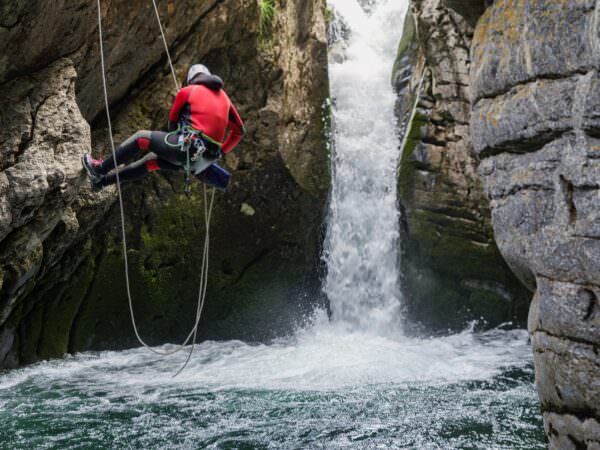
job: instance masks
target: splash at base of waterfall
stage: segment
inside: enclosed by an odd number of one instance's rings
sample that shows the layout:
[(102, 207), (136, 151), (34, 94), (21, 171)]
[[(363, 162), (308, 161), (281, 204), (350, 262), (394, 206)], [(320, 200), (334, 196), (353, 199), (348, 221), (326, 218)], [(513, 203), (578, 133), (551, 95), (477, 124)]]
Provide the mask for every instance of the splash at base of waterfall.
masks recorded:
[(359, 333), (350, 333), (320, 318), (317, 324), (291, 338), (265, 345), (250, 345), (239, 341), (201, 343), (187, 370), (173, 380), (172, 375), (179, 359), (158, 360), (143, 349), (115, 352), (85, 353), (59, 361), (46, 362), (0, 375), (0, 419), (4, 427), (0, 437), (0, 448), (219, 448), (223, 449), (376, 448), (494, 448), (527, 449), (544, 448), (541, 421), (534, 387), (530, 351), (524, 331), (492, 331), (478, 335), (468, 331), (452, 336), (432, 339), (388, 338)]

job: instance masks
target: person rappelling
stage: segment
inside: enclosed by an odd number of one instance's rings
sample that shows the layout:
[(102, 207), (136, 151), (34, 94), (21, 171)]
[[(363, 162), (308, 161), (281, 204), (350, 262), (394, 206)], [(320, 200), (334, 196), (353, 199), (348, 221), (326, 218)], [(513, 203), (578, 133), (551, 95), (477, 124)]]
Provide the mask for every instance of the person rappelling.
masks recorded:
[(112, 154), (101, 160), (94, 159), (89, 153), (82, 157), (83, 166), (88, 173), (93, 191), (98, 191), (117, 182), (115, 167), (125, 163), (125, 167), (118, 169), (119, 181), (129, 181), (140, 180), (152, 172), (160, 170), (186, 172), (186, 192), (189, 191), (190, 178), (192, 174), (203, 182), (216, 187), (226, 188), (230, 175), (214, 162), (236, 147), (245, 132), (243, 121), (223, 88), (222, 78), (212, 74), (207, 67), (201, 64), (196, 64), (191, 66), (188, 72), (185, 86), (178, 91), (169, 115), (168, 132), (143, 130), (137, 132), (121, 144), (115, 151), (116, 165)]

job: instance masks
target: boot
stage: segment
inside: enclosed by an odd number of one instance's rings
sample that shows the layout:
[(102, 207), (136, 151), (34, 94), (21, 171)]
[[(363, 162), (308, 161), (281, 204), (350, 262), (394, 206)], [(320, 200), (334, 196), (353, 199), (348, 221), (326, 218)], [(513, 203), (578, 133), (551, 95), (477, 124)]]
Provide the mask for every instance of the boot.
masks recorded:
[(82, 158), (82, 164), (88, 175), (92, 181), (98, 181), (104, 175), (101, 169), (101, 165), (102, 161), (92, 158), (90, 154), (85, 154)]

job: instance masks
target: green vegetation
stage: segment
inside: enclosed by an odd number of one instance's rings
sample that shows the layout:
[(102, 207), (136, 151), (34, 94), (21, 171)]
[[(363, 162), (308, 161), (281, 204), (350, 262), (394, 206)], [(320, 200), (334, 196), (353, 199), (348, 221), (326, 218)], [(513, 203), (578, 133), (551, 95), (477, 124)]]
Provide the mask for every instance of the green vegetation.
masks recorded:
[(270, 40), (272, 34), (274, 14), (275, 14), (275, 7), (274, 0), (259, 0), (259, 41), (264, 44)]
[(397, 77), (403, 65), (406, 64), (404, 57), (408, 57), (410, 64), (414, 65), (416, 61), (416, 50), (418, 46), (416, 32), (416, 27), (412, 13), (408, 12), (406, 15), (404, 22), (402, 37), (398, 47), (397, 54), (392, 71), (392, 80), (396, 80)]
[(329, 7), (326, 7), (324, 13), (326, 24), (328, 25), (332, 23), (334, 19), (334, 14), (333, 10)]

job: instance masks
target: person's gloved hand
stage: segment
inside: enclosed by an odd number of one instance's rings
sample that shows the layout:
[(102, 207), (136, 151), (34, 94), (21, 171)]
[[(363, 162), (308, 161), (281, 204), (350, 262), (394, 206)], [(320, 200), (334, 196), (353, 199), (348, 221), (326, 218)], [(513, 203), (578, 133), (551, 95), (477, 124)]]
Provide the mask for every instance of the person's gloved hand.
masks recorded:
[(215, 160), (220, 158), (224, 155), (221, 149), (217, 147), (211, 146), (206, 149), (203, 155), (205, 158), (209, 159), (213, 159)]

